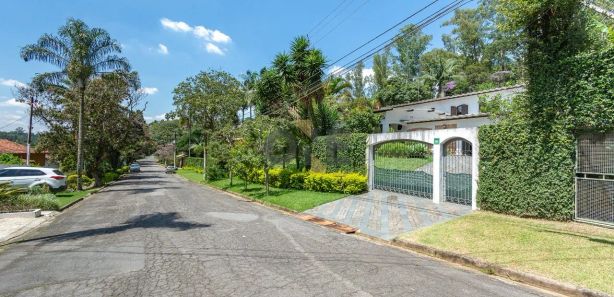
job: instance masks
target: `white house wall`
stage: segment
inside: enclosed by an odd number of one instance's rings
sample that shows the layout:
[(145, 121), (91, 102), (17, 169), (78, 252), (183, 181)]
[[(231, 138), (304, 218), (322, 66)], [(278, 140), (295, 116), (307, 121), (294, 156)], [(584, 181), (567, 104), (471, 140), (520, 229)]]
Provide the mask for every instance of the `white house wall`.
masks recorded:
[[(480, 113), (479, 106), (479, 97), (484, 96), (491, 98), (497, 95), (501, 95), (503, 99), (508, 98), (523, 91), (524, 87), (516, 87), (494, 91), (464, 96), (453, 97), (446, 99), (431, 101), (427, 101), (423, 103), (418, 103), (407, 106), (394, 107), (392, 110), (386, 111), (381, 122), (384, 133), (388, 132), (391, 124), (396, 125), (400, 124), (403, 125), (401, 131), (407, 131), (416, 127), (423, 127), (433, 129), (437, 126), (448, 122), (437, 121), (432, 124), (421, 123), (413, 124), (406, 122), (424, 121), (438, 119), (444, 119), (450, 116), (451, 106), (458, 106), (464, 104), (468, 105), (468, 115), (476, 115)], [(475, 127), (491, 123), (485, 118), (472, 118), (470, 119), (464, 119), (450, 120), (449, 123), (457, 123), (459, 127)], [(440, 114), (445, 113), (445, 115)]]

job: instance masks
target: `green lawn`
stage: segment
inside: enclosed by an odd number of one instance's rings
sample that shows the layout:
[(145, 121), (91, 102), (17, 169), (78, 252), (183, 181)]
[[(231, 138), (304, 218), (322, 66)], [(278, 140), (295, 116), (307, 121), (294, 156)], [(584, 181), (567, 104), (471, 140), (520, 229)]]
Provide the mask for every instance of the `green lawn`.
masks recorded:
[[(267, 197), (265, 187), (259, 184), (251, 184), (245, 189), (243, 181), (235, 179), (232, 187), (229, 179), (224, 179), (207, 183), (207, 184), (213, 187), (240, 194), (299, 212), (301, 212), (315, 207), (341, 198), (348, 195), (340, 193), (328, 193), (288, 189), (282, 189), (270, 187), (269, 194)], [(181, 169), (176, 173), (190, 180), (198, 183), (202, 183), (202, 175), (193, 171)]]
[(375, 166), (379, 168), (387, 169), (391, 169), (412, 171), (425, 165), (432, 163), (432, 157), (424, 158), (398, 158), (388, 157), (376, 156), (375, 161)]
[(459, 253), (501, 265), (602, 291), (614, 295), (614, 230), (571, 222), (557, 222), (526, 219), (484, 212), (477, 212), (470, 215), (403, 235), (399, 238)]
[(60, 207), (61, 208), (83, 197), (92, 192), (94, 192), (98, 190), (98, 188), (93, 188), (95, 189), (91, 189), (80, 191), (72, 191), (74, 192), (67, 191), (56, 193), (57, 201)]

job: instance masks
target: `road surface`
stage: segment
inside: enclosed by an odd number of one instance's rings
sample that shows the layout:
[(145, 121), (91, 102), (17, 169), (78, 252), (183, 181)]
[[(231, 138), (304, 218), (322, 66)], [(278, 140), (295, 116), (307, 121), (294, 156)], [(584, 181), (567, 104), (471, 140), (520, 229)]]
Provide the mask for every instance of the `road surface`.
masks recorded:
[(4, 251), (0, 252), (0, 295), (15, 296), (544, 296), (543, 292), (390, 247), (376, 244), (352, 235), (345, 235), (294, 218), (251, 202), (238, 200), (227, 195), (183, 180), (179, 177), (162, 173), (162, 168), (150, 162), (146, 162), (141, 173), (131, 175), (69, 209), (49, 225), (30, 234), (19, 243), (3, 247)]

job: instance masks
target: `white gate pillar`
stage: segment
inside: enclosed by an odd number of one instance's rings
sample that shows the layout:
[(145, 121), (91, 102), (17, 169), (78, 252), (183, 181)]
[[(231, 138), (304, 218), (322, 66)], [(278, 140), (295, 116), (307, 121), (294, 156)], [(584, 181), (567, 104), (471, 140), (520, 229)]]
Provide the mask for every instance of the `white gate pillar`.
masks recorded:
[(367, 161), (368, 179), (368, 187), (369, 191), (373, 190), (374, 188), (374, 145), (369, 144), (367, 145), (366, 154), (367, 158), (366, 163)]
[(474, 140), (472, 143), (472, 172), (472, 200), (471, 204), (472, 210), (477, 210), (477, 192), (478, 188), (479, 170), (479, 142), (476, 134)]
[(441, 144), (433, 144), (432, 150), (433, 154), (433, 162), (432, 171), (433, 181), (432, 185), (433, 189), (432, 194), (433, 203), (439, 204), (442, 196), (441, 189)]

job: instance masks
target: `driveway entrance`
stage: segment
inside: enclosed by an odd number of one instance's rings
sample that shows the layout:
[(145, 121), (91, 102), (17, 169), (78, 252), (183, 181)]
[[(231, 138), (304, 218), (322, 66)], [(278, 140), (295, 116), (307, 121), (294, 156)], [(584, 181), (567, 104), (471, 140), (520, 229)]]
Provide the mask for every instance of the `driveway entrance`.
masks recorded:
[(359, 228), (362, 233), (387, 240), (390, 240), (403, 233), (411, 231), (455, 218), (471, 212), (471, 207), (454, 203), (443, 202), (436, 204), (430, 200), (402, 194), (378, 190), (374, 190), (367, 193), (348, 197), (325, 204), (307, 211), (306, 213)]

